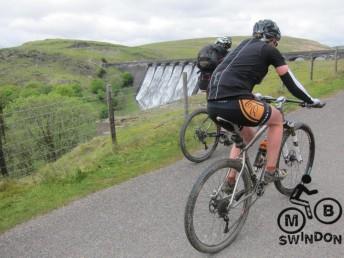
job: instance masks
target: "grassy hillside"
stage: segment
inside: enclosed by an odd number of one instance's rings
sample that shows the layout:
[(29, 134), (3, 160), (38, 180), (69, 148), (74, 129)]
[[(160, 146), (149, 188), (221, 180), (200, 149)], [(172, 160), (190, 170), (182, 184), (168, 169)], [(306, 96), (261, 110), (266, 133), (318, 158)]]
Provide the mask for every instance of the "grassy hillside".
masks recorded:
[(103, 57), (109, 62), (124, 62), (130, 60), (142, 60), (156, 58), (161, 57), (153, 50), (143, 50), (139, 47), (130, 47), (108, 43), (91, 41), (73, 40), (46, 39), (48, 40), (30, 42), (26, 43), (19, 47), (19, 49), (36, 50), (50, 54), (56, 54), (56, 53), (72, 58), (85, 61), (100, 61)]
[[(79, 85), (81, 89), (80, 97), (90, 99), (92, 102), (98, 99), (99, 104), (104, 103), (104, 98), (100, 95), (104, 95), (105, 89), (100, 92), (91, 89), (95, 80), (102, 80), (104, 85), (109, 82), (113, 87), (122, 91), (122, 95), (128, 95), (121, 98), (130, 98), (130, 106), (123, 104), (121, 109), (128, 109), (129, 111), (138, 109), (133, 96), (134, 89), (122, 89), (123, 76), (123, 72), (113, 67), (104, 69), (102, 65), (107, 62), (112, 62), (120, 60), (126, 60), (134, 57), (140, 57), (144, 59), (154, 56), (149, 50), (144, 52), (135, 48), (130, 48), (123, 46), (99, 42), (72, 40), (64, 40), (52, 39), (25, 43), (19, 47), (3, 49), (0, 50), (0, 86), (11, 86), (18, 87), (18, 92), (26, 91), (31, 87), (47, 87), (53, 89), (61, 85)], [(105, 109), (104, 105), (98, 105)]]
[[(75, 48), (76, 45), (88, 44), (87, 42), (77, 41), (55, 40), (45, 40), (28, 43), (16, 48), (4, 49), (0, 50), (0, 85), (7, 84), (12, 84), (20, 86), (24, 86), (30, 82), (41, 82), (47, 84), (55, 84), (71, 82), (78, 82), (86, 87), (90, 80), (97, 78), (97, 74), (101, 68), (102, 60), (106, 56), (100, 54), (101, 50), (106, 51), (106, 47), (98, 46), (99, 52), (90, 47), (86, 50), (82, 48)], [(120, 71), (111, 71), (116, 75)]]
[[(146, 50), (154, 50), (159, 52), (163, 57), (167, 59), (190, 58), (194, 58), (197, 54), (200, 48), (207, 44), (215, 42), (216, 38), (201, 38), (199, 39), (190, 39), (184, 40), (156, 43), (140, 46)], [(304, 51), (330, 49), (330, 48), (315, 41), (305, 39), (290, 37), (285, 36), (279, 43), (279, 47), (278, 47), (281, 52)], [(232, 38), (233, 42), (233, 47), (237, 46), (241, 41), (247, 38), (243, 36), (237, 36)]]
[[(50, 39), (30, 42), (26, 43), (19, 47), (3, 49), (0, 50), (0, 86), (6, 84), (11, 84), (23, 86), (31, 82), (42, 82), (48, 84), (55, 84), (73, 82), (79, 82), (85, 89), (92, 79), (96, 78), (103, 62), (117, 62), (160, 59), (169, 59), (194, 58), (201, 47), (207, 44), (214, 42), (216, 38), (202, 38), (156, 43), (134, 47), (130, 47), (101, 42), (75, 40), (55, 39)], [(303, 39), (287, 37), (283, 37), (279, 47), (282, 52), (291, 51), (312, 50), (327, 49), (328, 47), (313, 41)], [(116, 69), (111, 68), (104, 79), (111, 81), (121, 72)], [(242, 40), (247, 37), (233, 37), (233, 46), (235, 46)]]

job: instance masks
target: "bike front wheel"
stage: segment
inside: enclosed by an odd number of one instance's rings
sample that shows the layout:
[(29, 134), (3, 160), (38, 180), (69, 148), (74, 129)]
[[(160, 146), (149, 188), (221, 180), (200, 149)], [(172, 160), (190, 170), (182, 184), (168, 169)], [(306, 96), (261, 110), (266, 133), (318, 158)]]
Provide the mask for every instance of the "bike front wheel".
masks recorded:
[(203, 161), (207, 159), (212, 155), (216, 148), (218, 144), (220, 136), (220, 127), (217, 125), (209, 118), (208, 113), (206, 108), (202, 108), (197, 110), (190, 114), (190, 115), (183, 125), (180, 131), (180, 135), (179, 139), (180, 147), (185, 157), (189, 160), (193, 162), (198, 163)]
[(238, 184), (234, 196), (232, 205), (228, 205), (233, 194), (222, 192), (221, 188), (226, 179), (227, 173), (230, 168), (240, 172), (241, 167), (241, 161), (225, 159), (218, 161), (203, 172), (194, 185), (188, 199), (185, 210), (184, 223), (185, 231), (188, 239), (192, 246), (200, 252), (209, 253), (215, 253), (220, 251), (231, 244), (241, 230), (247, 218), (251, 200), (251, 197), (246, 196), (250, 193), (251, 187), (251, 181), (246, 170), (245, 170), (240, 178), (237, 177)]
[(282, 181), (276, 181), (275, 185), (279, 192), (287, 196), (291, 195), (295, 187), (301, 182), (302, 176), (306, 174), (310, 175), (312, 168), (314, 160), (315, 150), (315, 142), (313, 133), (310, 127), (305, 124), (301, 123), (296, 123), (294, 129), (288, 129), (284, 131), (282, 143), (282, 147), (280, 151), (279, 160), (277, 165), (281, 169), (285, 169), (288, 174)]

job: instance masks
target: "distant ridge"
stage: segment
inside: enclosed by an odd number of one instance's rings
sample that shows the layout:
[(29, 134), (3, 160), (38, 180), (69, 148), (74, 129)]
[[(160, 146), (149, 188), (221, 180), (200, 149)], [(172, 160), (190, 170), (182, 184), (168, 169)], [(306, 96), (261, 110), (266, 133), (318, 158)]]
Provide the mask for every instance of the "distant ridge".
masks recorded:
[[(194, 59), (201, 47), (207, 44), (214, 42), (216, 38), (198, 38), (154, 43), (130, 47), (122, 45), (105, 42), (92, 41), (69, 39), (50, 39), (27, 42), (18, 47), (0, 49), (0, 86), (5, 84), (24, 85), (32, 81), (50, 84), (73, 82), (78, 82), (88, 87), (90, 81), (96, 78), (104, 62), (112, 63), (148, 60), (189, 59)], [(321, 44), (315, 41), (285, 36), (280, 42), (279, 48), (281, 52), (319, 50), (332, 49), (329, 47)], [(113, 67), (107, 71), (107, 75), (112, 76), (113, 80), (121, 71)], [(247, 37), (243, 36), (233, 36), (233, 47)]]

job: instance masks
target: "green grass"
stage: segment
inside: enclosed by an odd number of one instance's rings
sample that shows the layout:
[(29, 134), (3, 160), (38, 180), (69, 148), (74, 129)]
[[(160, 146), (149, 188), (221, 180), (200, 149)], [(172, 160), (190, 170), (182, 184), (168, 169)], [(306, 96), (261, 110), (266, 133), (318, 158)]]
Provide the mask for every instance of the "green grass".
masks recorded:
[[(101, 42), (60, 39), (51, 39), (29, 42), (14, 48), (0, 49), (0, 53), (4, 61), (0, 63), (0, 85), (11, 84), (22, 86), (31, 81), (37, 81), (51, 84), (69, 81), (78, 81), (84, 88), (88, 87), (90, 81), (95, 78), (104, 58), (107, 62), (121, 62), (145, 60), (174, 59), (195, 58), (199, 50), (205, 45), (214, 42), (216, 38), (200, 38), (156, 43), (132, 47)], [(290, 51), (311, 50), (328, 49), (328, 47), (310, 40), (288, 37), (283, 37), (280, 43), (279, 49), (283, 52)], [(233, 37), (233, 46), (235, 46), (241, 41), (247, 37), (241, 36)], [(120, 71), (114, 71), (109, 69), (109, 73), (119, 73)]]
[[(80, 146), (57, 162), (46, 167), (33, 176), (21, 180), (3, 181), (0, 190), (0, 232), (16, 224), (24, 221), (34, 216), (65, 204), (79, 197), (92, 192), (124, 181), (172, 162), (182, 157), (178, 147), (175, 143), (176, 133), (182, 122), (182, 119), (161, 124), (166, 114), (155, 113), (149, 115), (149, 124), (145, 115), (136, 122), (136, 126), (118, 129), (118, 146), (113, 150), (109, 137), (99, 137), (86, 144)], [(174, 114), (180, 118), (180, 110)]]
[[(198, 51), (204, 46), (215, 42), (216, 38), (201, 38), (199, 39), (191, 39), (165, 42), (149, 44), (141, 46), (142, 49), (156, 51), (166, 59), (172, 59), (195, 58), (197, 55)], [(279, 44), (279, 49), (281, 52), (300, 51), (318, 50), (325, 49), (329, 49), (329, 47), (322, 45), (317, 42), (305, 39), (296, 38), (292, 37), (283, 37)], [(233, 42), (233, 47), (235, 47), (243, 40), (250, 36), (236, 36), (232, 38)]]
[(135, 99), (136, 95), (136, 89), (135, 89), (131, 87), (129, 88), (125, 88), (122, 90), (124, 97), (124, 101), (123, 99), (124, 104), (121, 110), (115, 111), (115, 114), (118, 115), (122, 116), (125, 115), (129, 115), (135, 113), (139, 111), (139, 106)]
[(128, 61), (161, 58), (155, 52), (149, 49), (146, 50), (139, 47), (130, 47), (103, 42), (74, 40), (48, 39), (45, 40), (30, 42), (24, 44), (16, 49), (28, 51), (31, 50), (35, 50), (52, 55), (60, 55), (79, 60), (79, 61), (83, 61), (87, 60), (92, 62), (100, 62), (103, 57), (109, 62), (124, 62)]
[[(16, 180), (12, 179), (8, 180), (2, 179), (0, 183), (0, 233), (17, 224), (28, 220), (36, 216), (47, 212), (93, 192), (122, 182), (172, 163), (182, 158), (178, 143), (179, 128), (183, 122), (183, 105), (181, 103), (164, 108), (138, 113), (133, 110), (131, 124), (117, 128), (118, 146), (112, 147), (109, 137), (99, 137), (79, 146), (56, 162), (48, 165), (38, 171), (32, 176)], [(313, 96), (318, 97), (328, 96), (339, 90), (344, 89), (344, 64), (341, 59), (338, 69), (342, 72), (335, 76), (333, 72), (333, 61), (316, 62), (315, 66), (314, 81), (310, 82), (308, 70), (309, 62), (299, 62), (290, 64), (295, 74), (306, 86)], [(271, 72), (262, 85), (255, 87), (257, 91), (275, 96), (282, 94), (288, 95), (275, 74)], [(204, 95), (192, 97), (191, 103), (204, 103)]]
[[(56, 55), (60, 55), (81, 60), (90, 59), (97, 62), (104, 58), (109, 62), (122, 62), (138, 60), (156, 59), (167, 58), (165, 59), (194, 58), (200, 48), (207, 44), (213, 43), (216, 39), (215, 37), (209, 38), (188, 39), (173, 41), (155, 43), (132, 47), (101, 42), (89, 41), (52, 39), (30, 42), (29, 42), (16, 49), (25, 50), (36, 50), (45, 53)], [(285, 36), (280, 42), (279, 48), (281, 52), (296, 51), (302, 51), (313, 50), (328, 49), (330, 48), (315, 41), (304, 39)], [(233, 36), (233, 48), (243, 40), (250, 36)]]

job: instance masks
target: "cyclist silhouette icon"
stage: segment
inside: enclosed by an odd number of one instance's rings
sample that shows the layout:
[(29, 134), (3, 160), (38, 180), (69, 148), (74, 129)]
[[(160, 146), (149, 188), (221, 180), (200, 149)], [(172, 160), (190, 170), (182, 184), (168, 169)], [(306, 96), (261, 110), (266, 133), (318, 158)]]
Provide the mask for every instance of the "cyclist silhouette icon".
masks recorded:
[(291, 203), (301, 206), (305, 207), (306, 214), (308, 218), (308, 219), (312, 219), (313, 217), (312, 211), (308, 200), (300, 199), (300, 195), (301, 197), (302, 193), (306, 193), (308, 195), (313, 195), (318, 193), (318, 190), (314, 189), (315, 190), (309, 190), (305, 185), (305, 184), (309, 184), (311, 181), (311, 177), (308, 175), (303, 175), (302, 178), (302, 182), (296, 186), (291, 195), (289, 200), (290, 200)]
[(308, 175), (303, 175), (301, 181), (295, 188), (290, 196), (289, 201), (293, 204), (304, 207), (305, 213), (301, 209), (294, 207), (289, 207), (281, 211), (277, 218), (277, 222), (280, 229), (284, 232), (288, 234), (295, 234), (301, 231), (305, 227), (307, 219), (313, 219), (313, 214), (318, 221), (324, 224), (332, 224), (336, 222), (341, 218), (342, 214), (342, 208), (340, 204), (336, 199), (329, 197), (323, 198), (317, 202), (314, 208), (313, 212), (309, 202), (302, 198), (300, 198), (303, 193), (309, 196), (319, 193), (317, 189), (309, 190), (305, 185), (311, 183), (311, 177)]

